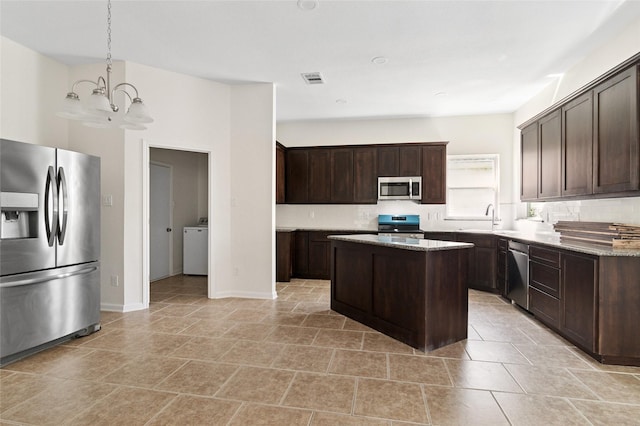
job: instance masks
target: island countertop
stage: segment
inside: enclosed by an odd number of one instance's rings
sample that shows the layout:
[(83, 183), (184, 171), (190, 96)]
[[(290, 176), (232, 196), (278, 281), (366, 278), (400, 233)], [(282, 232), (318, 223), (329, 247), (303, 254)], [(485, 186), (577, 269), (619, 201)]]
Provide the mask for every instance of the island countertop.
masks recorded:
[(474, 244), (468, 243), (433, 240), (417, 239), (395, 236), (385, 236), (369, 234), (357, 234), (355, 235), (332, 235), (328, 236), (329, 239), (357, 243), (383, 246), (416, 251), (436, 251), (457, 249), (472, 248)]

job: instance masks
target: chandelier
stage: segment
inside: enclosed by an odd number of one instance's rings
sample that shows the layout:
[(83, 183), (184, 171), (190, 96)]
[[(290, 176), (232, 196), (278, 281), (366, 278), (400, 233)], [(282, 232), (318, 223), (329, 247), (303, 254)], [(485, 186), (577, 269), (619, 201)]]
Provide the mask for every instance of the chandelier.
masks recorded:
[[(112, 87), (110, 78), (112, 69), (111, 46), (111, 0), (108, 0), (107, 13), (107, 43), (108, 51), (106, 59), (106, 79), (100, 75), (96, 81), (82, 79), (75, 82), (63, 101), (62, 108), (56, 115), (64, 118), (81, 121), (83, 125), (96, 128), (120, 128), (132, 130), (146, 130), (145, 124), (153, 122), (153, 118), (149, 114), (146, 106), (139, 96), (138, 91), (134, 85), (126, 82), (120, 83)], [(77, 86), (82, 83), (88, 83), (94, 86), (93, 90), (86, 102), (82, 102), (76, 91)], [(126, 113), (121, 112), (121, 108), (115, 103), (114, 96), (118, 92), (122, 92), (129, 101), (129, 107)]]

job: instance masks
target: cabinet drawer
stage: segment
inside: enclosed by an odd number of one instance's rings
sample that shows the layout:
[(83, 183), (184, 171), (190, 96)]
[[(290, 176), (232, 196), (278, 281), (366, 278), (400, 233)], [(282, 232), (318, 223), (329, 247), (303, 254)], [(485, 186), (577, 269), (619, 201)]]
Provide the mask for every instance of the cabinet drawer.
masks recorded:
[(504, 251), (508, 250), (508, 241), (507, 239), (499, 238), (497, 242), (498, 248), (500, 250), (504, 250)]
[(530, 281), (530, 285), (556, 298), (560, 298), (560, 269), (533, 261), (530, 261), (529, 265)]
[(549, 264), (556, 267), (560, 267), (560, 253), (557, 251), (536, 246), (530, 246), (529, 252), (530, 258)]
[(557, 329), (559, 328), (560, 306), (560, 301), (556, 298), (538, 290), (534, 287), (529, 287), (530, 305), (530, 310), (534, 315), (537, 318), (542, 322)]

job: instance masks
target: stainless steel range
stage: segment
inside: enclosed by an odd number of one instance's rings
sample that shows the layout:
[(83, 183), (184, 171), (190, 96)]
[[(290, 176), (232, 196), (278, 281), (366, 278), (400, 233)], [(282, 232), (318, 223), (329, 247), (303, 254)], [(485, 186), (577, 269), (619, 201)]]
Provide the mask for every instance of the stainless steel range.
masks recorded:
[(378, 215), (378, 235), (383, 236), (400, 236), (408, 238), (420, 239), (424, 239), (424, 231), (420, 230), (420, 215)]

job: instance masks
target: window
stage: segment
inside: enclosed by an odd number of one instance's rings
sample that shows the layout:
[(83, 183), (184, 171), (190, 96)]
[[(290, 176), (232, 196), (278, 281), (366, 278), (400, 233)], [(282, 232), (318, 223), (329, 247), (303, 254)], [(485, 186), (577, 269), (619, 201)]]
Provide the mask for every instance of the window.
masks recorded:
[(499, 154), (479, 154), (477, 155), (451, 155), (447, 157), (447, 194), (446, 215), (448, 219), (487, 219), (486, 213), (490, 203), (495, 207), (495, 218), (499, 217)]

